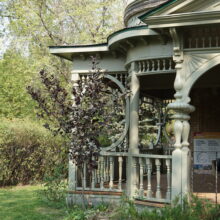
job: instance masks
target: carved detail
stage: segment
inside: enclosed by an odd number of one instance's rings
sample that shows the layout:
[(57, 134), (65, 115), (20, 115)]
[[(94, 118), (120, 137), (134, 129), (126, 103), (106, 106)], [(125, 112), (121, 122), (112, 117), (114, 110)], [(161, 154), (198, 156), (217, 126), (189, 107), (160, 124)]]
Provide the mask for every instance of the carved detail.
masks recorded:
[(208, 62), (215, 57), (219, 55), (220, 54), (194, 54), (190, 55), (185, 55), (184, 58), (184, 63), (183, 68), (184, 66), (185, 71), (184, 71), (186, 75), (185, 74), (186, 79), (190, 77), (196, 70), (204, 64)]
[(170, 28), (170, 34), (173, 40), (173, 44), (174, 58), (173, 56), (174, 60), (174, 61), (178, 63), (183, 61), (183, 54), (181, 46), (181, 42), (179, 34), (177, 32), (176, 28)]

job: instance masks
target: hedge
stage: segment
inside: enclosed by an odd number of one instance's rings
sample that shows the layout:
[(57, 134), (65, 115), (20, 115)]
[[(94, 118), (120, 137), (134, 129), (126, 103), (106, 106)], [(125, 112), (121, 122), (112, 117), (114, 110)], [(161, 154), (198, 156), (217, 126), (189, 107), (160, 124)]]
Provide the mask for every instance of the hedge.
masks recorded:
[(27, 119), (11, 119), (13, 120), (5, 119), (1, 119), (0, 124), (0, 186), (12, 185), (21, 184), (30, 184), (30, 183), (42, 181), (44, 177), (52, 174), (57, 166), (63, 166), (63, 172), (67, 174), (67, 148), (68, 144), (66, 138), (59, 136), (54, 136), (50, 131), (45, 128), (38, 122)]

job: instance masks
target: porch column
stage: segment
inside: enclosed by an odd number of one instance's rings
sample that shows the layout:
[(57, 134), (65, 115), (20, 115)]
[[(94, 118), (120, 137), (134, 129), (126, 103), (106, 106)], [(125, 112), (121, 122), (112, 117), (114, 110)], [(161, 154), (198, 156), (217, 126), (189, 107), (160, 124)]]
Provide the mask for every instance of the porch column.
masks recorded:
[(136, 74), (137, 74), (137, 66), (135, 62), (132, 62), (130, 67), (129, 74), (130, 80), (131, 78), (130, 85), (131, 96), (130, 99), (130, 119), (129, 140), (129, 148), (128, 152), (129, 154), (127, 164), (127, 195), (132, 199), (135, 194), (137, 190), (138, 178), (137, 166), (138, 162), (135, 158), (132, 157), (132, 154), (138, 154), (139, 152), (139, 147), (138, 149), (139, 141), (139, 133), (138, 129), (139, 119), (139, 102), (140, 84), (139, 79)]
[(175, 120), (174, 127), (175, 143), (174, 145), (175, 149), (172, 154), (172, 200), (174, 200), (178, 197), (182, 203), (183, 198), (188, 196), (190, 192), (190, 171), (191, 153), (188, 140), (190, 130), (190, 126), (189, 121), (190, 117), (189, 115), (195, 108), (187, 103), (182, 102), (177, 99), (175, 102), (168, 105), (168, 108), (175, 111), (173, 118)]
[(190, 126), (189, 121), (190, 117), (189, 114), (195, 110), (195, 108), (189, 104), (191, 98), (187, 97), (183, 97), (183, 90), (186, 85), (187, 73), (188, 68), (186, 68), (187, 63), (184, 61), (183, 44), (181, 38), (181, 33), (175, 28), (170, 28), (170, 34), (173, 40), (173, 59), (176, 64), (176, 76), (174, 84), (174, 88), (176, 92), (174, 96), (176, 100), (172, 103), (168, 105), (168, 109), (172, 109), (175, 113), (173, 117), (175, 121), (174, 126), (175, 144), (174, 145), (175, 149), (172, 154), (172, 186), (171, 197), (173, 202), (177, 196), (179, 198), (181, 203), (182, 203), (184, 197), (189, 195), (190, 191), (190, 163), (191, 153), (189, 147), (188, 139), (190, 130)]
[[(69, 158), (69, 165), (68, 170), (69, 168), (68, 177), (68, 187), (70, 191), (75, 191), (77, 186), (77, 167), (75, 163), (70, 159), (70, 155)], [(72, 77), (71, 80), (73, 84), (73, 88), (74, 87), (77, 89), (79, 85), (78, 82), (80, 79), (79, 74), (77, 73), (72, 73)]]
[(185, 76), (184, 78), (185, 72), (183, 66), (183, 59), (175, 59), (176, 65), (176, 78), (174, 83), (174, 87), (176, 91), (174, 96), (176, 100), (172, 103), (168, 105), (168, 109), (172, 109), (175, 113), (173, 119), (175, 120), (174, 127), (175, 144), (174, 145), (175, 149), (172, 154), (172, 202), (178, 197), (182, 203), (184, 197), (188, 197), (190, 190), (190, 172), (191, 152), (189, 148), (189, 144), (188, 139), (189, 138), (190, 126), (189, 122), (190, 118), (190, 113), (196, 109), (191, 105), (189, 103), (191, 98), (182, 96), (182, 89), (184, 88)]

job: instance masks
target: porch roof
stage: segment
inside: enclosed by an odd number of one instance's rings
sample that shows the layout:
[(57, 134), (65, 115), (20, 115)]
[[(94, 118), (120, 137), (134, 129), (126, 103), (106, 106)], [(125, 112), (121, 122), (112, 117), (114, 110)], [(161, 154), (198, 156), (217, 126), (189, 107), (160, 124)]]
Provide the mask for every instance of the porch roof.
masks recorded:
[(107, 42), (102, 44), (84, 45), (62, 46), (49, 46), (50, 53), (68, 60), (73, 61), (74, 56), (93, 56), (97, 54), (113, 54), (118, 52), (123, 54), (122, 49), (121, 51), (120, 47), (123, 48), (127, 47), (132, 46), (130, 42), (129, 43), (129, 39), (133, 39), (139, 37), (151, 36), (158, 35), (155, 31), (150, 29), (145, 25), (143, 26), (139, 26), (127, 28), (122, 29), (113, 33), (107, 38)]

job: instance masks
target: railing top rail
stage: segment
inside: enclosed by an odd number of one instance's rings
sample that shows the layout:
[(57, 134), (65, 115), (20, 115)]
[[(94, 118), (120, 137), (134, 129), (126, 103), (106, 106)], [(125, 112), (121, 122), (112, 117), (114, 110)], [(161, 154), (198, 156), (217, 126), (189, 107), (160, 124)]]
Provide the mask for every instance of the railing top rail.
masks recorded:
[(125, 152), (101, 152), (100, 155), (103, 156), (115, 156), (113, 157), (127, 156), (138, 157), (154, 159), (172, 159), (172, 155), (162, 155), (146, 154), (132, 154)]
[(117, 157), (122, 156), (128, 156), (128, 153), (126, 152), (107, 152), (101, 151), (100, 154), (102, 156), (113, 156)]
[(161, 155), (147, 154), (134, 154), (131, 156), (135, 157), (139, 157), (140, 159), (140, 157), (144, 158), (155, 159), (172, 159), (172, 155)]

